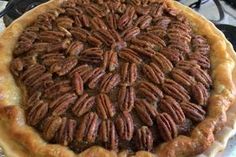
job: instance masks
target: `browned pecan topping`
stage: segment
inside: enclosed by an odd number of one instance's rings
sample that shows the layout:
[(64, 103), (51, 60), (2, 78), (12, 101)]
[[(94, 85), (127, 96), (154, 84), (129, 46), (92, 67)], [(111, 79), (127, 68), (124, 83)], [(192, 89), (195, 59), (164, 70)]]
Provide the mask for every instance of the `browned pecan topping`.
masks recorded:
[(154, 63), (155, 63), (160, 67), (163, 72), (163, 73), (167, 73), (171, 71), (173, 67), (172, 62), (171, 64), (170, 60), (168, 60), (165, 56), (160, 53), (156, 53), (153, 57), (152, 60), (153, 58)]
[(119, 91), (118, 96), (118, 102), (120, 110), (125, 111), (131, 111), (134, 105), (135, 96), (135, 92), (134, 88), (130, 86), (131, 87), (127, 86), (122, 86)]
[(106, 119), (111, 118), (113, 117), (115, 113), (115, 109), (109, 98), (106, 94), (101, 94), (96, 97), (96, 101), (97, 111), (99, 115), (102, 119)]
[(148, 101), (153, 102), (153, 101), (158, 102), (159, 102), (162, 97), (163, 97), (163, 93), (162, 92), (158, 87), (151, 83), (147, 82), (141, 82), (139, 86), (139, 90), (138, 90), (141, 95), (145, 97)]
[(136, 136), (137, 140), (136, 145), (137, 143), (137, 148), (140, 150), (144, 150), (151, 151), (153, 148), (153, 138), (152, 133), (148, 127), (144, 126), (143, 126), (137, 130)]
[(125, 111), (119, 115), (116, 119), (116, 125), (115, 123), (119, 137), (123, 140), (130, 141), (132, 139), (134, 131), (134, 126), (133, 119), (131, 115), (131, 114), (126, 111)]
[(101, 87), (100, 85), (101, 89), (102, 94), (103, 93), (107, 93), (113, 88), (119, 84), (120, 80), (120, 76), (117, 74), (107, 73), (109, 74), (104, 75), (101, 81)]
[(86, 93), (84, 94), (77, 100), (75, 104), (72, 108), (72, 112), (77, 116), (79, 117), (88, 112), (95, 104), (95, 98), (94, 96), (90, 96)]
[[(144, 150), (151, 151), (163, 141), (171, 140), (179, 134), (187, 136), (194, 127), (205, 118), (212, 82), (210, 75), (210, 61), (209, 57), (210, 47), (207, 40), (204, 36), (196, 34), (187, 18), (178, 10), (172, 8), (165, 1), (161, 2), (146, 0), (68, 0), (59, 7), (51, 10), (38, 16), (37, 20), (24, 30), (17, 43), (10, 66), (10, 70), (24, 90), (26, 100), (22, 107), (25, 111), (27, 123), (39, 131), (43, 138), (49, 142), (68, 146), (72, 150), (78, 153), (94, 145), (102, 145), (107, 148), (116, 151), (120, 149), (131, 150)], [(155, 131), (160, 132), (161, 140)], [(157, 119), (157, 124), (152, 120)]]
[(165, 77), (163, 73), (158, 66), (154, 63), (150, 63), (150, 65), (146, 64), (143, 65), (143, 70), (144, 74), (154, 83), (157, 84), (163, 83), (164, 79), (164, 77)]
[(123, 63), (121, 67), (120, 73), (121, 77), (121, 81), (125, 84), (129, 84), (128, 85), (132, 84), (136, 81), (137, 77), (137, 65), (134, 63)]
[(95, 140), (97, 136), (98, 131), (99, 121), (97, 114), (93, 112), (89, 112), (91, 113), (87, 113), (84, 117), (80, 124), (76, 133), (76, 138), (78, 142), (82, 142), (84, 141), (89, 143), (93, 143)]
[(135, 103), (135, 110), (138, 114), (138, 115), (142, 121), (146, 125), (151, 126), (153, 125), (153, 121), (152, 119), (156, 117), (157, 113), (157, 111), (154, 106), (150, 104), (144, 99), (139, 99), (141, 100), (136, 100)]
[(157, 123), (158, 129), (162, 137), (165, 141), (167, 141), (171, 140), (177, 136), (178, 132), (177, 128), (175, 123), (169, 114), (165, 113), (164, 113), (157, 115)]
[(180, 101), (188, 101), (190, 99), (189, 92), (179, 84), (176, 82), (170, 79), (166, 79), (163, 85), (162, 84), (162, 89), (163, 89), (165, 93), (171, 96), (177, 100)]
[(171, 75), (173, 79), (184, 87), (185, 87), (189, 88), (191, 85), (195, 83), (195, 82), (194, 78), (189, 75), (182, 70), (175, 68), (171, 71)]
[(99, 129), (99, 137), (102, 142), (105, 143), (105, 147), (112, 150), (117, 150), (118, 148), (118, 137), (114, 123), (110, 120), (105, 120), (107, 121), (102, 121), (102, 122)]
[(197, 122), (199, 122), (203, 120), (204, 120), (206, 112), (204, 111), (202, 107), (193, 103), (187, 102), (184, 102), (180, 103), (182, 109), (186, 116), (187, 117)]
[(161, 101), (160, 104), (160, 109), (165, 112), (169, 114), (172, 117), (176, 124), (182, 124), (185, 120), (185, 116), (179, 104), (176, 100), (171, 97), (166, 95)]
[(45, 121), (43, 128), (43, 138), (46, 140), (50, 140), (54, 138), (57, 132), (60, 128), (62, 123), (62, 118), (57, 116), (50, 116), (52, 117), (48, 117)]
[(207, 103), (209, 96), (209, 94), (207, 90), (203, 84), (199, 82), (197, 84), (193, 85), (191, 91), (192, 89), (192, 93), (193, 99), (198, 103), (196, 104), (203, 105), (205, 106)]
[(34, 126), (35, 125), (41, 121), (46, 115), (48, 111), (48, 103), (41, 101), (43, 100), (37, 100), (39, 101), (35, 102), (34, 106), (33, 106), (29, 109), (27, 117), (27, 121), (29, 124)]
[(60, 129), (57, 132), (56, 137), (56, 141), (61, 144), (65, 146), (69, 145), (73, 140), (74, 138), (75, 129), (77, 124), (75, 120), (73, 119), (71, 119), (64, 117), (63, 116)]

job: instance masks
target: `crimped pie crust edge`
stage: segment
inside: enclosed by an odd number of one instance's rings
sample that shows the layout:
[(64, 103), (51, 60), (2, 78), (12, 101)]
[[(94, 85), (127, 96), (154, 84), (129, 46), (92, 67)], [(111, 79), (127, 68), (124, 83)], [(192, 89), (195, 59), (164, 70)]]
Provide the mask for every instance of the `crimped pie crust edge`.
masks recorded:
[[(25, 123), (24, 111), (20, 108), (21, 96), (20, 88), (18, 89), (12, 76), (9, 69), (9, 65), (12, 58), (12, 53), (18, 38), (24, 29), (26, 27), (35, 20), (38, 15), (50, 9), (60, 5), (65, 0), (53, 0), (30, 11), (11, 24), (2, 34), (0, 40), (0, 49), (2, 53), (0, 55), (1, 60), (0, 65), (0, 140), (1, 138), (0, 144), (3, 148), (6, 155), (10, 157), (20, 156), (18, 157), (32, 156), (36, 157), (45, 156), (55, 157), (94, 156), (118, 156), (123, 157), (127, 156), (127, 151), (123, 151), (117, 154), (113, 151), (109, 151), (97, 146), (92, 147), (79, 154), (75, 154), (67, 148), (59, 145), (48, 144), (41, 138), (37, 132)], [(205, 35), (209, 41), (211, 46), (211, 62), (213, 85), (214, 89), (210, 98), (208, 115), (205, 120), (198, 125), (192, 132), (191, 137), (179, 136), (172, 141), (163, 144), (157, 149), (156, 154), (159, 156), (189, 156), (194, 154), (203, 152), (205, 150), (214, 142), (214, 147), (210, 151), (206, 152), (208, 156), (217, 152), (222, 145), (217, 146), (216, 141), (227, 141), (228, 135), (224, 133), (219, 136), (220, 132), (214, 137), (213, 131), (222, 129), (224, 124), (234, 126), (232, 123), (226, 123), (226, 115), (234, 120), (236, 119), (235, 115), (230, 112), (235, 105), (226, 113), (231, 104), (233, 104), (235, 97), (235, 87), (233, 77), (233, 72), (235, 65), (236, 57), (232, 46), (221, 32), (211, 23), (203, 17), (191, 10), (191, 9), (171, 0), (162, 0), (167, 2), (170, 6), (181, 10), (184, 14), (191, 22), (198, 33), (198, 34)], [(144, 151), (136, 152), (136, 156), (153, 156), (153, 154)]]

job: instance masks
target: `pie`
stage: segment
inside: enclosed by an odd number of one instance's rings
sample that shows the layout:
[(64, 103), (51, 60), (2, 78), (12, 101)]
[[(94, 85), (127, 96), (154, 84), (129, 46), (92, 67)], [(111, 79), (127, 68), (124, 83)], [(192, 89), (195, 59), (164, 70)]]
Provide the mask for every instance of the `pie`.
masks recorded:
[(227, 120), (228, 110), (235, 100), (235, 86), (233, 76), (235, 64), (235, 55), (232, 46), (218, 30), (208, 21), (190, 9), (170, 0), (53, 0), (30, 11), (17, 20), (4, 31), (0, 39), (1, 60), (0, 67), (1, 74), (0, 91), (1, 95), (0, 116), (0, 142), (7, 156), (59, 157), (88, 156), (137, 156), (143, 157), (155, 155), (161, 156), (192, 156), (204, 152), (216, 139), (215, 134), (224, 128)]

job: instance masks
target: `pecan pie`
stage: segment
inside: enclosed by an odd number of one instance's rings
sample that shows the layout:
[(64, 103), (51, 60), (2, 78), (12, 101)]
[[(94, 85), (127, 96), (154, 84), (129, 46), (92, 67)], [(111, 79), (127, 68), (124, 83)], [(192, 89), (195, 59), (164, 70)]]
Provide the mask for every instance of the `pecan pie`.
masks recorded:
[(204, 152), (217, 138), (216, 134), (225, 126), (229, 109), (235, 98), (235, 89), (233, 76), (235, 64), (235, 55), (231, 45), (219, 31), (211, 23), (191, 10), (172, 0), (53, 0), (27, 13), (5, 30), (0, 39), (1, 58), (2, 60), (0, 68), (1, 73), (0, 86), (1, 99), (0, 112), (1, 143), (7, 155), (12, 156), (31, 156), (38, 157), (42, 156), (59, 157), (88, 156), (151, 156), (155, 154), (161, 157), (191, 156)]

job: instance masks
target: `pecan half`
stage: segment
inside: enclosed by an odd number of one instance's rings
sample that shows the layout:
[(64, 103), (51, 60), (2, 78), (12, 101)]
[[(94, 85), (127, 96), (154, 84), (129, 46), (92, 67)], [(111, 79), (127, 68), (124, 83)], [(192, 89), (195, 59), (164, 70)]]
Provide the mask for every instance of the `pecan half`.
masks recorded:
[(125, 41), (129, 41), (130, 40), (136, 36), (140, 33), (140, 29), (137, 27), (128, 27), (128, 28), (124, 30), (121, 34), (121, 35)]
[(119, 137), (123, 140), (130, 141), (132, 139), (134, 131), (134, 126), (133, 119), (131, 115), (131, 114), (126, 111), (125, 111), (117, 117), (115, 123), (116, 127)]
[(105, 71), (103, 69), (99, 68), (95, 68), (92, 73), (93, 75), (89, 78), (88, 82), (88, 86), (91, 90), (92, 89), (96, 88), (99, 82), (102, 78), (105, 73)]
[(134, 51), (141, 55), (145, 55), (146, 56), (151, 57), (156, 54), (156, 51), (149, 47), (144, 47), (146, 48), (136, 45), (130, 45), (130, 48)]
[(76, 138), (79, 143), (82, 142), (93, 143), (95, 140), (96, 139), (99, 125), (99, 120), (97, 114), (93, 112), (90, 112), (86, 114), (80, 124), (76, 133)]
[(62, 61), (66, 58), (65, 57), (62, 53), (56, 52), (51, 52), (53, 53), (48, 53), (44, 54), (40, 57), (42, 60), (42, 64), (47, 65), (45, 66), (50, 66), (54, 64), (55, 63), (60, 62), (64, 62)]
[(45, 89), (44, 93), (44, 97), (49, 98), (53, 98), (57, 96), (70, 91), (71, 89), (72, 91), (72, 88), (70, 84), (70, 81), (66, 80), (62, 80), (58, 82), (55, 82)]
[(49, 105), (49, 107), (53, 110), (52, 113), (54, 115), (60, 115), (64, 113), (65, 113), (72, 103), (74, 103), (77, 98), (77, 97), (75, 93), (67, 93), (63, 95), (58, 97), (52, 101)]
[(160, 67), (163, 72), (163, 73), (167, 73), (171, 71), (173, 67), (172, 62), (171, 64), (170, 60), (168, 60), (165, 56), (160, 53), (156, 53), (152, 58), (154, 62), (155, 63), (159, 66), (157, 67)]
[(152, 62), (152, 63), (149, 64), (151, 65), (145, 64), (144, 64), (142, 69), (145, 76), (146, 75), (153, 83), (158, 84), (163, 83), (164, 81), (165, 76), (164, 75), (163, 73), (156, 64)]
[(206, 88), (201, 82), (197, 82), (196, 84), (192, 86), (191, 90), (193, 98), (197, 103), (198, 104), (203, 106), (207, 105), (208, 97), (209, 99), (209, 94)]
[(151, 83), (144, 81), (140, 83), (138, 92), (149, 101), (151, 102), (156, 101), (154, 102), (159, 102), (162, 97), (163, 97), (163, 93), (162, 92), (158, 87)]
[(118, 27), (121, 31), (122, 30), (126, 27), (129, 26), (130, 23), (132, 23), (132, 20), (135, 13), (135, 8), (131, 6), (129, 6), (126, 8), (126, 12), (122, 15), (118, 21)]
[(180, 61), (176, 64), (176, 68), (181, 69), (188, 72), (191, 71), (189, 70), (195, 67), (199, 67), (199, 66), (196, 61), (190, 60), (192, 61), (188, 61), (182, 60)]
[(121, 79), (122, 83), (130, 85), (134, 83), (136, 81), (137, 77), (137, 65), (134, 63), (123, 63), (121, 67), (120, 74), (121, 75)]
[(98, 64), (96, 63), (101, 63), (101, 62), (103, 58), (103, 50), (100, 48), (89, 48), (85, 50), (80, 53), (78, 60), (89, 63), (93, 63)]
[(10, 67), (11, 71), (15, 76), (19, 76), (19, 73), (23, 70), (24, 66), (24, 64), (21, 58), (16, 58), (12, 60)]
[(152, 21), (152, 17), (149, 15), (142, 15), (144, 16), (140, 16), (136, 21), (135, 25), (140, 27), (140, 29), (146, 29), (149, 25), (150, 27), (150, 25)]
[(157, 113), (157, 111), (155, 107), (149, 103), (144, 99), (139, 99), (135, 101), (135, 110), (137, 113), (137, 114), (142, 121), (146, 125), (151, 126), (153, 125), (153, 121), (152, 119), (156, 117)]
[(109, 98), (106, 94), (99, 94), (96, 98), (97, 107), (97, 111), (99, 115), (102, 119), (106, 119), (111, 118), (115, 115), (115, 108), (114, 108), (112, 103)]
[(78, 27), (71, 29), (70, 32), (74, 38), (80, 41), (85, 42), (87, 41), (87, 38), (90, 34), (88, 31), (82, 28)]
[(171, 71), (171, 75), (174, 80), (181, 85), (188, 88), (193, 84), (195, 83), (195, 82), (194, 78), (189, 75), (182, 70), (175, 68)]
[(78, 62), (77, 58), (71, 57), (64, 59), (63, 61), (54, 63), (50, 68), (50, 72), (58, 74), (60, 76), (66, 75), (68, 73), (76, 66)]
[(75, 23), (73, 22), (75, 21), (70, 18), (66, 16), (62, 17), (58, 17), (56, 20), (57, 27), (58, 26), (66, 28), (71, 28), (73, 23)]
[(178, 131), (175, 123), (169, 114), (165, 113), (160, 113), (162, 114), (157, 115), (157, 124), (159, 132), (160, 133), (162, 138), (166, 141), (172, 140), (173, 139), (178, 135)]
[(134, 51), (133, 50), (128, 48), (125, 48), (121, 50), (118, 55), (120, 55), (118, 56), (128, 62), (130, 62), (133, 63), (131, 62), (138, 64), (142, 62), (142, 60), (138, 54)]
[(53, 139), (55, 136), (57, 132), (60, 128), (62, 123), (62, 118), (60, 117), (54, 116), (50, 116), (52, 117), (48, 117), (44, 123), (43, 128), (43, 132), (42, 130), (43, 136), (44, 139), (49, 141)]
[(84, 48), (84, 44), (80, 42), (76, 41), (74, 42), (72, 42), (68, 48), (67, 51), (68, 54), (78, 56), (76, 55), (80, 55), (79, 54)]
[(24, 106), (25, 109), (27, 109), (33, 106), (35, 106), (39, 101), (40, 103), (40, 100), (42, 93), (38, 91), (35, 92), (31, 95), (29, 96), (27, 101)]
[(108, 25), (111, 29), (115, 29), (116, 31), (117, 27), (117, 18), (115, 14), (111, 13), (109, 13), (108, 15), (107, 13), (106, 20)]
[(180, 103), (182, 109), (186, 116), (187, 117), (192, 120), (198, 122), (203, 121), (205, 118), (206, 113), (201, 106), (197, 105), (193, 103), (187, 102), (184, 102)]
[(212, 81), (210, 75), (206, 72), (208, 71), (205, 71), (198, 67), (195, 67), (190, 69), (190, 74), (195, 77), (196, 80), (202, 83), (205, 87), (209, 88), (212, 84)]
[(107, 121), (103, 121), (100, 126), (99, 131), (99, 138), (104, 144), (105, 142), (105, 147), (112, 150), (117, 150), (118, 148), (118, 137), (114, 123), (110, 120), (105, 120)]
[(101, 66), (105, 69), (109, 69), (109, 71), (114, 71), (118, 66), (118, 57), (117, 52), (116, 52), (112, 50), (110, 51), (108, 51), (104, 52), (103, 61), (103, 65)]
[(153, 141), (154, 141), (151, 130), (147, 127), (145, 126), (143, 126), (137, 130), (136, 137), (137, 139), (136, 144), (138, 149), (141, 150), (151, 151), (153, 148)]
[(83, 81), (79, 73), (80, 72), (76, 72), (74, 75), (73, 83), (75, 87), (76, 92), (78, 95), (82, 95), (84, 91)]
[(203, 36), (199, 35), (195, 35), (192, 39), (192, 45), (194, 49), (194, 51), (198, 51), (200, 53), (204, 55), (207, 55), (208, 54), (210, 50), (210, 46), (207, 41)]
[(135, 92), (133, 87), (129, 86), (122, 86), (119, 91), (118, 96), (118, 101), (119, 107), (121, 111), (131, 111), (134, 105), (135, 96)]
[(179, 52), (181, 51), (171, 49), (169, 48), (164, 48), (159, 52), (161, 53), (167, 58), (174, 64), (176, 64), (180, 61), (184, 59), (184, 56)]
[(103, 93), (107, 93), (112, 89), (119, 84), (120, 80), (120, 78), (119, 74), (115, 74), (110, 73), (106, 74), (105, 74), (102, 79), (101, 82), (100, 86), (102, 94)]
[(60, 129), (57, 132), (56, 137), (56, 141), (60, 144), (66, 146), (70, 144), (73, 140), (74, 139), (74, 135), (77, 123), (76, 122), (74, 119), (70, 119), (66, 117), (63, 117), (62, 120)]
[(106, 25), (101, 18), (97, 17), (93, 17), (90, 22), (92, 27), (96, 30), (102, 30), (100, 29), (107, 30), (107, 26)]
[(204, 69), (209, 69), (210, 67), (210, 61), (207, 56), (204, 55), (199, 52), (194, 52), (196, 53), (191, 53), (193, 54), (189, 55), (189, 59), (192, 60), (193, 60), (197, 61), (198, 65), (199, 65)]
[(190, 98), (188, 91), (179, 84), (176, 82), (170, 79), (166, 79), (163, 85), (162, 86), (163, 91), (167, 94), (171, 96), (177, 100), (180, 101), (188, 101)]
[(43, 31), (39, 33), (38, 36), (39, 40), (42, 42), (53, 43), (57, 43), (62, 41), (65, 35), (63, 32), (57, 31)]
[(161, 39), (158, 35), (151, 33), (147, 33), (137, 36), (137, 38), (145, 41), (152, 44), (152, 45), (156, 45), (153, 47), (160, 49), (161, 49), (166, 46), (165, 41)]
[(165, 112), (169, 114), (172, 117), (176, 124), (183, 124), (185, 120), (185, 116), (179, 104), (176, 100), (169, 96), (165, 95), (163, 99), (161, 100), (160, 105), (160, 109)]
[(77, 116), (79, 117), (83, 115), (89, 111), (91, 110), (91, 109), (95, 104), (95, 97), (93, 96), (88, 96), (88, 94), (86, 93), (84, 94), (77, 100), (72, 108), (72, 112)]
[(27, 115), (27, 120), (28, 124), (32, 125), (33, 126), (34, 126), (40, 122), (46, 115), (48, 111), (48, 103), (45, 102), (41, 100), (40, 100), (36, 103), (35, 104), (35, 105), (30, 108)]

